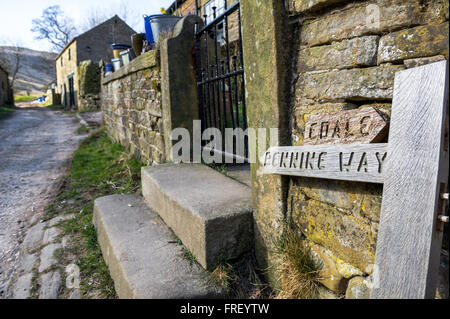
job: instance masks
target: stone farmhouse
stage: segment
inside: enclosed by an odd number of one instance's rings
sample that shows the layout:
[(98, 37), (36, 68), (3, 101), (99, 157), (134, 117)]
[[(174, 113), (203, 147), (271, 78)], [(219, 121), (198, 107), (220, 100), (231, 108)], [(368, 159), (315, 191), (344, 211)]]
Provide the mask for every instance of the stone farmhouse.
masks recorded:
[(9, 83), (8, 74), (0, 65), (0, 106), (13, 104), (12, 97), (12, 91), (9, 86)]
[(97, 65), (100, 60), (110, 60), (114, 57), (111, 47), (112, 43), (131, 44), (131, 35), (136, 32), (116, 15), (110, 19), (82, 34), (74, 38), (60, 53), (56, 59), (56, 72), (57, 78), (56, 93), (61, 95), (61, 101), (64, 106), (71, 108), (87, 108), (89, 103), (97, 97), (100, 91), (100, 74)]

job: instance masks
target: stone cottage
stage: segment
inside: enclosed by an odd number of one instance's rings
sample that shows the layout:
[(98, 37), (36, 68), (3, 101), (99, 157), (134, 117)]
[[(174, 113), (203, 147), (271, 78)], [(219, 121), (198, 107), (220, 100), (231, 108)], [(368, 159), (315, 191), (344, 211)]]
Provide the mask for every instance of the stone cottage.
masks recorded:
[(100, 60), (110, 60), (114, 57), (111, 47), (112, 43), (131, 44), (131, 35), (136, 32), (116, 15), (115, 16), (84, 33), (74, 38), (60, 53), (56, 59), (56, 68), (57, 80), (56, 93), (61, 95), (61, 103), (67, 107), (83, 109), (94, 106), (100, 91), (100, 71), (97, 65)]
[(12, 101), (12, 92), (9, 86), (8, 74), (0, 65), (0, 106), (13, 104)]

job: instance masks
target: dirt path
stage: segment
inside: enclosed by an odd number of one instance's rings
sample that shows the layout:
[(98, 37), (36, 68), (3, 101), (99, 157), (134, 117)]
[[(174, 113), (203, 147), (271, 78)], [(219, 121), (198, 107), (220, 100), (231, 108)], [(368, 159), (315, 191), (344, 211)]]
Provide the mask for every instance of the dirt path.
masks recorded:
[(14, 273), (18, 258), (20, 246), (30, 224), (34, 223), (42, 217), (43, 209), (48, 202), (56, 192), (59, 181), (63, 175), (64, 169), (70, 162), (71, 157), (83, 136), (77, 135), (76, 131), (80, 124), (78, 119), (74, 116), (42, 108), (29, 107), (19, 109), (10, 117), (0, 122), (0, 299), (4, 297), (10, 280)]

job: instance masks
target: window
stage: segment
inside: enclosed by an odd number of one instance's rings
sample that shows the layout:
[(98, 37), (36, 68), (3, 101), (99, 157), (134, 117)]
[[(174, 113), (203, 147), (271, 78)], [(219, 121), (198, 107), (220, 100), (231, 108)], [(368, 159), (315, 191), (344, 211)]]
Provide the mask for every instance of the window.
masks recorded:
[(63, 66), (63, 57), (61, 55), (61, 66)]
[(69, 48), (68, 53), (68, 59), (70, 62), (71, 58), (71, 51)]
[[(206, 15), (207, 16), (206, 21), (207, 24), (213, 21), (214, 19), (214, 12), (213, 7), (216, 7), (216, 17), (217, 17), (225, 12), (225, 1), (227, 0), (212, 0), (205, 4), (204, 9), (204, 15)], [(217, 41), (220, 45), (224, 45), (225, 44), (224, 23), (223, 21), (217, 24)]]
[(209, 23), (214, 20), (214, 12), (213, 7), (216, 7), (216, 17), (225, 12), (225, 1), (227, 0), (212, 0), (205, 4), (204, 9), (204, 13), (207, 17), (206, 19), (206, 23)]

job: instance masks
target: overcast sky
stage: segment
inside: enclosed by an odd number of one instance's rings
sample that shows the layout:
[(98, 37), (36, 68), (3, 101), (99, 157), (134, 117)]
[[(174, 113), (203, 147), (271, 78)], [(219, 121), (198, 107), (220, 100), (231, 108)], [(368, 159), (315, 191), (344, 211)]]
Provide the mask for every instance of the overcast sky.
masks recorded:
[(143, 15), (160, 14), (160, 7), (168, 8), (175, 0), (130, 0), (126, 1), (120, 0), (0, 0), (0, 45), (7, 45), (8, 43), (20, 41), (21, 46), (36, 50), (44, 51), (48, 51), (52, 48), (47, 42), (34, 40), (33, 35), (30, 30), (32, 25), (32, 19), (40, 17), (44, 9), (53, 5), (59, 5), (66, 14), (74, 19), (76, 25), (81, 24), (85, 15), (91, 10), (106, 10), (106, 12), (113, 12), (119, 14), (119, 10), (121, 2), (126, 2), (128, 9), (132, 14), (126, 21), (134, 29), (139, 32), (144, 32), (144, 24)]

